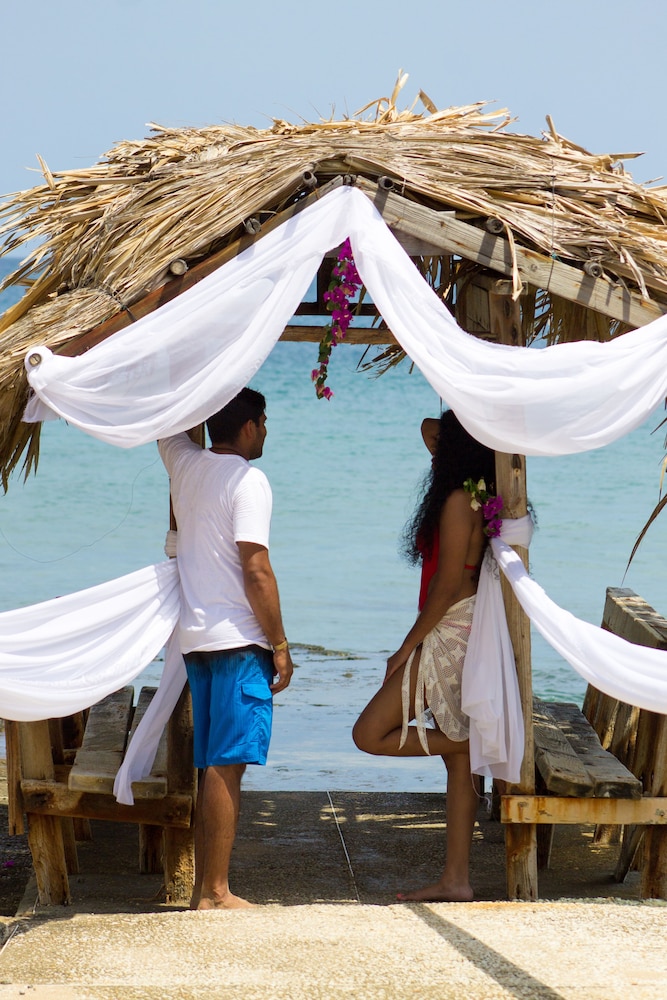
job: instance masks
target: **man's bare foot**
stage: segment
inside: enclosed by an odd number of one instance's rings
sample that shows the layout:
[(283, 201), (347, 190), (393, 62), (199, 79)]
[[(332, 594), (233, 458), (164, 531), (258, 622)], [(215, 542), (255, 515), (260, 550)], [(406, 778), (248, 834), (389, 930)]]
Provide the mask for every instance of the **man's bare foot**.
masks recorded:
[(254, 905), (248, 901), (229, 892), (223, 897), (216, 898), (204, 897), (200, 898), (196, 908), (198, 910), (224, 910), (250, 908)]
[(440, 882), (405, 893), (399, 892), (396, 897), (398, 902), (416, 901), (423, 902), (472, 902), (474, 898), (472, 887), (468, 885), (455, 885), (450, 883), (446, 884)]

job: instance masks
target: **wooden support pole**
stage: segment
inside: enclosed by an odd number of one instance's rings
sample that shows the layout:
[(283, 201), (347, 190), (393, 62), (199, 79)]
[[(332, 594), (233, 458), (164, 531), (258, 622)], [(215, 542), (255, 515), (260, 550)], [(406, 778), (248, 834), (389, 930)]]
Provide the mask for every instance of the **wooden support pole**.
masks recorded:
[[(41, 905), (67, 904), (71, 901), (61, 817), (32, 814), (26, 806), (28, 825), (28, 837), (38, 889), (39, 901)], [(23, 777), (30, 778), (53, 780), (55, 775), (48, 720), (19, 724), (19, 734)]]
[[(507, 790), (515, 793), (534, 794), (535, 788), (530, 622), (501, 573), (501, 581), (510, 636), (513, 645), (523, 712), (525, 735), (525, 747), (519, 784)], [(506, 828), (506, 854), (508, 895), (510, 899), (537, 900), (537, 844), (536, 827), (532, 824), (509, 824)], [(504, 499), (503, 518), (519, 518), (527, 514), (526, 468), (524, 455), (496, 453), (496, 490)], [(489, 315), (491, 332), (499, 343), (524, 347), (519, 302), (512, 299), (510, 282), (497, 281), (489, 292)], [(526, 548), (515, 547), (524, 564), (528, 568), (528, 553)]]
[[(196, 800), (196, 772), (194, 768), (192, 735), (193, 731), (192, 706), (189, 685), (186, 684), (168, 724), (168, 786), (170, 794), (190, 796), (194, 804)], [(166, 898), (169, 903), (189, 904), (194, 884), (194, 829), (192, 825), (186, 829), (166, 828), (164, 832), (164, 867)]]
[(25, 834), (24, 810), (20, 784), (22, 775), (19, 736), (19, 723), (11, 720), (5, 720), (5, 736), (8, 800), (8, 832), (10, 836)]
[[(189, 685), (186, 684), (168, 724), (167, 772), (169, 793), (190, 796), (195, 806), (197, 793), (197, 773), (194, 767), (193, 752), (193, 726), (192, 705)], [(195, 871), (193, 814), (193, 822), (188, 830), (164, 829), (164, 866), (166, 898), (168, 902), (183, 904), (189, 903), (193, 891)], [(202, 424), (189, 432), (191, 439), (204, 448), (206, 444), (206, 427)], [(170, 530), (177, 530), (173, 509), (170, 501)]]
[[(646, 831), (645, 836), (643, 861), (641, 873), (641, 898), (667, 899), (667, 831), (663, 828), (650, 826)], [(653, 766), (647, 794), (651, 796), (667, 796), (667, 715), (655, 715), (655, 741), (653, 745)]]

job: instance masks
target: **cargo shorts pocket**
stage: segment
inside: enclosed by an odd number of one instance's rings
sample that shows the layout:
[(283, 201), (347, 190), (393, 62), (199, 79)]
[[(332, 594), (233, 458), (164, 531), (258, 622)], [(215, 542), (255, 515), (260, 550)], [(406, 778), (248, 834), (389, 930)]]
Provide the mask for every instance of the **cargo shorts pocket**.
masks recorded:
[(258, 744), (259, 757), (265, 759), (268, 749), (272, 725), (273, 703), (273, 697), (268, 685), (255, 682), (244, 682), (241, 686), (242, 701), (245, 710), (248, 714), (248, 725), (247, 730), (248, 742)]

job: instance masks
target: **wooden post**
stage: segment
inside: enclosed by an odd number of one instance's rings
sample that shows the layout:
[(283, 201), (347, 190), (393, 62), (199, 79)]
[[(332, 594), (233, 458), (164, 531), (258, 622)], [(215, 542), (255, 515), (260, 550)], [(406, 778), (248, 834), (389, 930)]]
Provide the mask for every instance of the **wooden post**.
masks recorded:
[[(194, 767), (192, 737), (193, 731), (192, 705), (189, 687), (187, 682), (168, 724), (168, 759), (167, 776), (169, 792), (190, 795), (194, 806), (197, 794), (197, 773)], [(195, 871), (194, 840), (194, 829), (192, 824), (188, 830), (169, 828), (164, 829), (164, 867), (166, 898), (168, 902), (188, 904), (193, 891)], [(205, 448), (205, 426), (202, 424), (189, 432), (191, 439)], [(170, 500), (170, 530), (178, 529)]]
[[(647, 827), (644, 842), (643, 862), (641, 872), (641, 898), (650, 898), (667, 899), (667, 830), (659, 828)], [(655, 738), (652, 748), (652, 760), (653, 766), (648, 788), (644, 793), (653, 796), (667, 796), (667, 716), (655, 714), (654, 718), (655, 726)]]
[[(191, 699), (189, 685), (186, 684), (168, 724), (168, 794), (184, 794), (190, 796), (194, 805), (196, 799), (196, 772), (194, 768), (192, 734), (193, 728)], [(166, 898), (169, 903), (189, 904), (194, 884), (194, 829), (192, 825), (186, 829), (167, 827), (164, 831), (164, 865)]]
[(23, 799), (21, 791), (21, 763), (19, 733), (19, 723), (11, 720), (5, 720), (5, 736), (8, 800), (8, 832), (10, 836), (25, 834)]
[[(508, 788), (508, 792), (534, 794), (535, 785), (530, 623), (505, 579), (501, 573), (501, 580), (509, 630), (514, 650), (525, 730), (525, 748), (519, 784)], [(505, 833), (506, 837), (507, 884), (509, 899), (533, 900), (537, 899), (537, 845), (536, 826), (529, 824), (507, 824)], [(498, 281), (492, 284), (489, 293), (489, 313), (491, 332), (499, 343), (520, 346), (525, 346), (521, 325), (520, 303), (512, 299), (510, 282)], [(524, 456), (496, 453), (496, 490), (504, 499), (504, 518), (518, 518), (527, 514), (526, 468)], [(515, 547), (524, 564), (528, 568), (528, 550), (521, 547)]]
[[(79, 874), (79, 867), (73, 818), (63, 816), (60, 821), (68, 875)], [(53, 718), (48, 720), (52, 761), (54, 765), (64, 765), (65, 759), (63, 737), (63, 724), (61, 718)]]
[(162, 873), (164, 869), (163, 855), (164, 849), (164, 832), (163, 827), (149, 824), (139, 824), (139, 872), (144, 873)]
[[(28, 827), (28, 840), (38, 887), (39, 901), (41, 905), (67, 904), (71, 901), (61, 821), (60, 817), (49, 816), (27, 813)], [(54, 780), (55, 774), (52, 755), (48, 720), (19, 724), (19, 734), (23, 777)]]

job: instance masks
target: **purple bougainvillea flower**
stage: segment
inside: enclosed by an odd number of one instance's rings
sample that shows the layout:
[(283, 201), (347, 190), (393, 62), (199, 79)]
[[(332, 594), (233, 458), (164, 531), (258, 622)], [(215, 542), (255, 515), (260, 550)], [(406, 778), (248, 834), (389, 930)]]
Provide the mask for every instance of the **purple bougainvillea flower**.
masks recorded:
[(490, 498), (483, 504), (483, 515), (485, 519), (490, 520), (496, 517), (502, 509), (503, 505), (502, 497), (495, 496)]
[(338, 344), (339, 340), (344, 338), (353, 318), (350, 308), (350, 300), (362, 284), (354, 260), (349, 238), (342, 243), (332, 270), (332, 278), (328, 289), (322, 295), (328, 312), (332, 313), (332, 320), (324, 329), (320, 343), (318, 358), (321, 368), (311, 371), (311, 378), (315, 384), (317, 398), (331, 399), (334, 393), (325, 386), (328, 373), (327, 367), (332, 348)]

